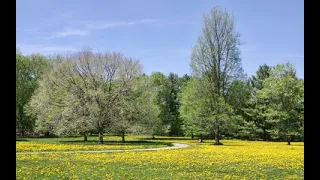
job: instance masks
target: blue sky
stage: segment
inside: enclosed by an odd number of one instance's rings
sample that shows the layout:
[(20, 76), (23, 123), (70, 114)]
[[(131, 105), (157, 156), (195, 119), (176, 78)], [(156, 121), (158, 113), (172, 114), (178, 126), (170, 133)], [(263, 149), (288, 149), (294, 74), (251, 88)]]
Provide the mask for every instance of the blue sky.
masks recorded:
[(298, 77), (304, 78), (304, 0), (270, 0), (266, 1), (250, 0), (235, 0), (231, 1), (225, 0), (136, 0), (117, 0), (112, 1), (98, 0), (93, 1), (85, 0), (70, 0), (66, 1), (58, 0), (17, 0), (16, 15), (16, 46), (20, 48), (23, 54), (39, 53), (46, 54), (62, 53), (68, 51), (74, 51), (88, 47), (96, 51), (121, 51), (127, 56), (140, 60), (144, 70), (148, 74), (155, 71), (160, 71), (166, 74), (174, 72), (181, 76), (186, 73), (191, 74), (189, 68), (191, 49), (196, 43), (198, 36), (201, 32), (202, 24), (202, 14), (207, 13), (215, 6), (219, 6), (234, 14), (236, 18), (236, 28), (241, 35), (240, 39), (244, 43), (241, 47), (241, 53), (243, 69), (249, 75), (255, 74), (258, 66), (264, 63), (272, 65), (289, 61), (295, 65)]

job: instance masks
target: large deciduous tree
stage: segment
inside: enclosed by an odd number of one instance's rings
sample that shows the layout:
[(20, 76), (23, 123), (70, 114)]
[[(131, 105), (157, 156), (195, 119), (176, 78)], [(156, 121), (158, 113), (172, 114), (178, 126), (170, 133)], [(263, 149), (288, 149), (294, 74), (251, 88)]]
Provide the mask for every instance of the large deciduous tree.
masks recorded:
[(111, 131), (121, 134), (122, 138), (122, 142), (125, 142), (125, 134), (129, 132), (139, 133), (140, 132), (145, 132), (154, 134), (156, 132), (158, 115), (159, 113), (158, 107), (156, 104), (156, 92), (150, 78), (146, 76), (141, 76), (134, 79), (130, 82), (130, 88), (125, 90), (124, 94), (115, 108), (117, 109), (115, 119), (111, 123), (110, 127)]
[(77, 132), (85, 134), (94, 127), (99, 134), (99, 143), (103, 143), (103, 132), (118, 116), (118, 108), (121, 104), (123, 98), (128, 90), (130, 90), (131, 81), (141, 75), (141, 69), (139, 61), (126, 57), (120, 53), (95, 53), (90, 50), (84, 50), (79, 52), (63, 56), (57, 56), (57, 63), (53, 69), (46, 74), (41, 80), (41, 85), (37, 91), (37, 93), (33, 98), (31, 105), (35, 111), (38, 118), (38, 130), (49, 125), (53, 127), (53, 131), (60, 134), (65, 134)]
[(211, 115), (207, 116), (211, 118), (213, 124), (215, 136), (215, 144), (220, 145), (221, 144), (219, 140), (220, 133), (219, 129), (222, 124), (227, 121), (229, 114), (225, 97), (231, 82), (239, 78), (243, 75), (241, 66), (240, 51), (238, 46), (239, 44), (239, 35), (235, 28), (234, 16), (223, 10), (217, 7), (212, 9), (208, 15), (204, 15), (203, 35), (199, 36), (197, 45), (192, 49), (191, 64), (190, 63), (191, 69), (194, 76), (207, 79), (200, 85), (208, 89), (208, 94), (210, 101), (209, 106)]

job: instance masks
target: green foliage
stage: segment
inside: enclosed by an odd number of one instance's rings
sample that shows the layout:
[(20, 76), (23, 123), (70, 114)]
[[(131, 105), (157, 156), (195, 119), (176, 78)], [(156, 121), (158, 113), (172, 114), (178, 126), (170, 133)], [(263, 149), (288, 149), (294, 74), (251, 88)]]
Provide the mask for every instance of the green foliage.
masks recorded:
[[(304, 129), (304, 80), (297, 78), (294, 67), (290, 64), (277, 65), (273, 67), (265, 65), (260, 66), (256, 76), (252, 76), (251, 81), (239, 80), (228, 81), (225, 87), (218, 90), (217, 83), (212, 72), (204, 72), (203, 77), (192, 77), (185, 75), (179, 78), (176, 74), (170, 73), (168, 77), (158, 71), (150, 76), (142, 75), (134, 62), (118, 54), (107, 54), (104, 58), (94, 59), (100, 56), (89, 51), (84, 51), (69, 57), (56, 56), (50, 63), (44, 56), (39, 55), (23, 56), (17, 51), (17, 58), (16, 80), (17, 88), (16, 101), (17, 128), (20, 132), (35, 131), (42, 134), (48, 132), (61, 136), (67, 136), (85, 134), (91, 131), (98, 132), (102, 130), (119, 134), (132, 133), (138, 133), (156, 135), (178, 135), (183, 133), (189, 136), (211, 135), (217, 132), (231, 137), (248, 139), (259, 138), (268, 139), (295, 136), (303, 137)], [(115, 69), (114, 74), (108, 74), (107, 67)], [(136, 68), (129, 73), (130, 67)], [(119, 57), (120, 61), (116, 61), (114, 57)]]
[(154, 72), (156, 73), (152, 73), (151, 76), (150, 76), (155, 88), (156, 94), (156, 104), (159, 108), (159, 114), (158, 118), (160, 123), (159, 126), (161, 126), (165, 129), (162, 129), (162, 132), (159, 128), (160, 134), (154, 134), (155, 135), (159, 135), (163, 133), (165, 133), (169, 131), (169, 127), (168, 129), (166, 122), (167, 124), (169, 117), (169, 112), (167, 102), (169, 92), (168, 85), (168, 81), (166, 77), (163, 73), (159, 72)]
[(118, 104), (117, 111), (118, 114), (115, 116), (115, 120), (111, 122), (110, 127), (110, 132), (115, 132), (120, 134), (125, 133), (149, 133), (153, 135), (159, 133), (159, 124), (158, 120), (159, 110), (158, 106), (156, 104), (156, 92), (152, 81), (150, 77), (146, 76), (141, 76), (134, 79), (131, 83), (131, 88), (127, 90), (120, 100), (119, 98), (120, 103)]
[(263, 80), (269, 77), (270, 75), (270, 73), (271, 67), (265, 64), (261, 65), (260, 65), (256, 73), (256, 76), (252, 76), (250, 80), (252, 87), (256, 90), (261, 90), (263, 87)]
[(251, 124), (252, 125), (250, 131), (255, 137), (264, 139), (265, 140), (271, 139), (268, 131), (273, 127), (272, 124), (267, 121), (267, 118), (265, 114), (266, 113), (267, 105), (266, 103), (260, 100), (258, 100), (254, 102), (249, 102), (249, 104), (247, 108), (244, 108), (244, 116), (246, 120), (246, 122)]
[(25, 132), (32, 131), (34, 127), (35, 118), (27, 113), (28, 106), (27, 105), (31, 98), (35, 90), (38, 86), (38, 82), (42, 73), (46, 71), (49, 67), (50, 63), (49, 63), (48, 59), (43, 56), (38, 54), (34, 54), (30, 56), (23, 56), (19, 50), (17, 50), (16, 57), (16, 128), (23, 136)]
[(183, 129), (186, 135), (190, 136), (191, 135), (207, 135), (208, 133), (208, 127), (209, 122), (206, 118), (205, 110), (206, 108), (205, 104), (206, 100), (206, 96), (205, 95), (202, 91), (200, 87), (200, 79), (195, 78), (191, 78), (189, 81), (184, 84), (182, 93), (180, 94), (181, 102), (182, 102), (180, 110), (181, 116), (184, 120)]
[(239, 80), (237, 80), (232, 82), (226, 96), (226, 100), (233, 108), (236, 112), (236, 114), (242, 115), (243, 113), (242, 109), (246, 107), (251, 97), (252, 91), (252, 89), (249, 83)]
[(271, 69), (270, 76), (263, 81), (263, 88), (258, 91), (258, 98), (267, 102), (268, 104), (265, 114), (268, 122), (274, 125), (274, 128), (269, 131), (274, 138), (277, 138), (285, 136), (294, 136), (298, 135), (304, 120), (303, 115), (304, 103), (304, 84), (303, 80), (299, 80), (296, 76), (296, 72), (292, 64), (288, 63), (277, 65)]
[(265, 64), (264, 64), (260, 66), (256, 72), (256, 76), (252, 76), (249, 81), (250, 81), (252, 89), (252, 95), (250, 100), (247, 105), (243, 110), (244, 114), (243, 115), (247, 122), (252, 124), (250, 132), (255, 136), (262, 139), (267, 140), (271, 138), (269, 133), (268, 131), (274, 126), (268, 122), (266, 117), (265, 114), (267, 107), (268, 103), (262, 99), (258, 99), (257, 96), (257, 91), (262, 89), (264, 87), (263, 85), (263, 81), (270, 76), (270, 73), (271, 67)]
[(169, 115), (168, 124), (170, 125), (170, 129), (169, 134), (170, 136), (175, 135), (175, 136), (182, 135), (182, 131), (181, 128), (182, 124), (181, 119), (179, 113), (179, 109), (180, 103), (178, 98), (179, 88), (179, 80), (180, 80), (177, 74), (171, 73), (170, 73), (168, 77), (169, 87), (169, 92), (167, 100), (167, 104), (169, 109)]
[(180, 117), (179, 113), (180, 101), (178, 97), (179, 92), (180, 92), (182, 81), (178, 76), (177, 74), (172, 73), (171, 72), (167, 78), (164, 74), (158, 72), (151, 74), (151, 77), (154, 83), (157, 87), (158, 95), (158, 101), (157, 103), (160, 109), (160, 112), (159, 117), (161, 121), (164, 126), (168, 126), (168, 133), (170, 136), (175, 135), (180, 135), (182, 134), (182, 130), (181, 128), (182, 124), (182, 120)]

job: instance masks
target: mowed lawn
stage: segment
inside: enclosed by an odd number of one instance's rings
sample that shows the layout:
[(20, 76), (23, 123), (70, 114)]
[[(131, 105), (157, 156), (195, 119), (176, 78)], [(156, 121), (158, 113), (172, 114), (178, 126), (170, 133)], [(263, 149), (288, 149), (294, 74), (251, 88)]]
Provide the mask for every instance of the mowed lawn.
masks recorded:
[[(241, 140), (222, 140), (223, 146), (212, 146), (213, 140), (205, 140), (203, 144), (196, 143), (196, 140), (192, 140), (185, 138), (178, 138), (158, 137), (154, 141), (148, 139), (149, 143), (154, 142), (161, 147), (165, 146), (159, 142), (165, 143), (176, 142), (190, 145), (190, 147), (182, 149), (177, 149), (153, 151), (125, 152), (99, 153), (86, 153), (64, 154), (59, 153), (41, 154), (17, 154), (16, 167), (16, 171), (17, 179), (304, 179), (304, 142), (293, 142), (290, 146), (283, 142), (239, 141)], [(137, 136), (126, 136), (127, 141), (133, 141), (136, 146), (140, 146), (138, 142), (142, 143), (149, 137)], [(112, 139), (117, 139), (121, 142), (121, 137), (108, 137)], [(17, 145), (21, 142), (31, 142), (29, 141), (17, 141)], [(41, 141), (46, 144), (44, 140), (36, 140), (32, 142)], [(128, 146), (129, 142), (122, 146)], [(92, 144), (88, 146), (100, 146)], [(52, 145), (57, 145), (57, 143), (52, 143)]]
[(91, 150), (89, 151), (96, 150), (112, 150), (117, 149), (122, 150), (131, 149), (154, 148), (171, 146), (172, 144), (167, 142), (161, 141), (150, 141), (140, 140), (139, 137), (143, 138), (143, 136), (132, 136), (126, 137), (126, 142), (122, 143), (121, 141), (121, 137), (117, 136), (104, 136), (104, 144), (98, 144), (98, 137), (94, 136), (88, 136), (88, 141), (86, 142), (83, 141), (84, 137), (68, 138), (21, 138), (16, 141), (16, 152), (28, 152), (51, 151), (82, 151)]

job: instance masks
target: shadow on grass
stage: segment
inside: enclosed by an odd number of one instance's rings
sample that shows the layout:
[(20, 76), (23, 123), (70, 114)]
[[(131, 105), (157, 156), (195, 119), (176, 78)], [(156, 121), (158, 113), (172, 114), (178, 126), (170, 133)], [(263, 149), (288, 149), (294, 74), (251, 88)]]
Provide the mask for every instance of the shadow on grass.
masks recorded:
[(221, 146), (244, 146), (246, 145), (241, 145), (233, 144), (235, 145), (229, 144), (224, 144)]
[[(145, 140), (183, 140), (187, 141), (188, 140), (193, 140), (189, 138), (179, 138), (173, 137), (171, 138), (140, 138), (138, 139)], [(196, 140), (195, 138), (194, 140)]]
[(225, 144), (222, 142), (224, 144), (220, 145), (216, 145), (212, 142), (206, 142), (198, 143), (198, 142), (195, 144), (199, 145), (203, 145), (218, 146), (222, 146), (220, 147), (225, 146), (245, 146), (247, 145), (233, 144)]
[[(139, 145), (160, 145), (173, 146), (172, 143), (166, 142), (160, 142), (142, 141), (127, 141), (123, 142), (119, 141), (103, 141), (103, 144), (106, 145), (134, 145), (132, 146)], [(96, 140), (89, 140), (86, 142), (85, 142), (82, 140), (65, 141), (61, 140), (63, 141), (58, 141), (59, 143), (66, 144), (98, 144), (98, 141)]]
[(29, 140), (23, 139), (16, 139), (16, 141), (27, 141)]

